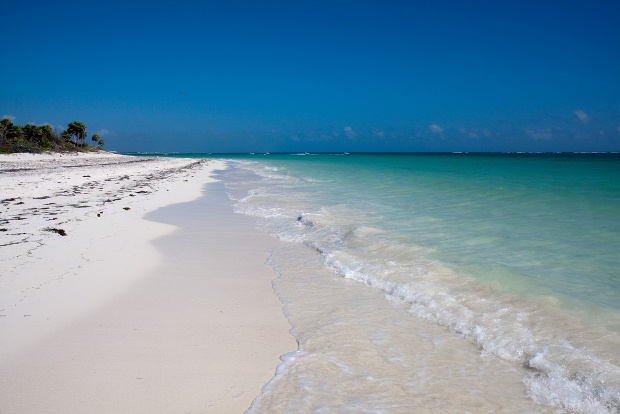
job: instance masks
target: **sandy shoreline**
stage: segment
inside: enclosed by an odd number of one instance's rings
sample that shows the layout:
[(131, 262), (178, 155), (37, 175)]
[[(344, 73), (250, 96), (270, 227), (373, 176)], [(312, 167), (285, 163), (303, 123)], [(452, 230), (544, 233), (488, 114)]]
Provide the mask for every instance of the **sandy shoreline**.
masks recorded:
[(127, 157), (110, 154), (79, 156), (0, 155), (0, 370), (0, 412), (243, 412), (274, 373), (280, 355), (297, 347), (270, 283), (278, 275), (264, 263), (272, 240), (253, 229), (251, 219), (233, 213), (222, 187), (211, 178), (212, 170), (225, 167), (222, 162), (188, 159)]

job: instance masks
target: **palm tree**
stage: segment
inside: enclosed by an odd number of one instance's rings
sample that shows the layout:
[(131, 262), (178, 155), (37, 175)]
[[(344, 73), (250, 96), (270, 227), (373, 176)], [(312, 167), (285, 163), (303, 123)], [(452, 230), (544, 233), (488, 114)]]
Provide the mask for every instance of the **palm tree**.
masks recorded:
[(91, 138), (93, 142), (94, 142), (101, 148), (104, 144), (104, 140), (100, 138), (101, 137), (97, 134), (94, 134)]
[(86, 132), (86, 127), (83, 123), (75, 121), (67, 125), (69, 126), (66, 131), (69, 139), (75, 138), (77, 145), (85, 145), (85, 139), (87, 135)]

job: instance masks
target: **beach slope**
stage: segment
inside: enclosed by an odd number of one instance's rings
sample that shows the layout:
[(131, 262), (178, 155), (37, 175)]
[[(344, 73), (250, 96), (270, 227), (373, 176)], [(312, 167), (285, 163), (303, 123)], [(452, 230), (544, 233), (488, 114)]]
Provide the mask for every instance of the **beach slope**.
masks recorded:
[(270, 282), (278, 276), (265, 262), (273, 240), (254, 229), (250, 218), (234, 214), (223, 187), (212, 178), (214, 170), (226, 167), (224, 162), (190, 159), (131, 157), (103, 153), (87, 155), (0, 155), (0, 358), (0, 413), (36, 412), (195, 412), (242, 413), (274, 374), (279, 356), (297, 347)]

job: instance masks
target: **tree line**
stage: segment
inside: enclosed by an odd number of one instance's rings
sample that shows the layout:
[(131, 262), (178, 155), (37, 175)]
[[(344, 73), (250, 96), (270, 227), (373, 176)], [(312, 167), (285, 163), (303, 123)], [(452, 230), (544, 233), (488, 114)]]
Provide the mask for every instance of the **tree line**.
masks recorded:
[[(37, 126), (33, 124), (28, 124), (24, 126), (14, 125), (10, 119), (5, 118), (0, 121), (0, 153), (29, 152), (34, 153), (38, 153), (46, 151), (86, 151), (92, 148), (88, 144), (85, 124), (75, 121), (67, 125), (67, 129), (59, 134), (52, 130), (51, 125), (45, 125)], [(104, 146), (104, 140), (100, 138), (98, 134), (93, 134), (91, 138), (93, 144), (100, 148)]]

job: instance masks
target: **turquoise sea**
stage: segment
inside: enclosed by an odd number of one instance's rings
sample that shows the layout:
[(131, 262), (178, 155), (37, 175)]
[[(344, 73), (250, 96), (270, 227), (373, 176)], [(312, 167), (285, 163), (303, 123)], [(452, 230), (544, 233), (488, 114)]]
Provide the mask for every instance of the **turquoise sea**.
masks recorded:
[(439, 412), (547, 412), (620, 413), (620, 154), (263, 154), (225, 157), (229, 167), (216, 175), (227, 187), (237, 212), (257, 217), (256, 226), (283, 241), (271, 252), (270, 263), (281, 275), (274, 283), (300, 349), (284, 356), (276, 375), (250, 409), (249, 413), (334, 412), (402, 413)]

